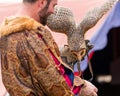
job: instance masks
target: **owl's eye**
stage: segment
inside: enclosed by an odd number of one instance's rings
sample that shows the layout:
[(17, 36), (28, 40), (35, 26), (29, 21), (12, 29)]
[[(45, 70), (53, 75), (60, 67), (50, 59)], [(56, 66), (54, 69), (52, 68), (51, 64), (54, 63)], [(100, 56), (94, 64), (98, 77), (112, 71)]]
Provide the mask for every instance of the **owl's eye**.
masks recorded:
[(71, 52), (76, 58), (77, 56), (77, 52), (72, 50)]
[(85, 56), (86, 52), (86, 49), (84, 48), (85, 49), (81, 49), (80, 52), (81, 57)]

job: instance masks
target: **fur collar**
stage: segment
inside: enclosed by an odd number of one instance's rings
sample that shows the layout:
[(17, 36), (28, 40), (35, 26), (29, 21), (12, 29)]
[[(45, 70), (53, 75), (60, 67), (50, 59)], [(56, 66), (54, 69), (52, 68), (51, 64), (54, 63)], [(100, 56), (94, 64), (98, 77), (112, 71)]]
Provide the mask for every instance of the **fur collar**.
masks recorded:
[(26, 29), (31, 30), (37, 29), (36, 28), (41, 26), (42, 27), (44, 26), (42, 25), (38, 22), (31, 18), (27, 17), (13, 17), (15, 18), (9, 17), (11, 18), (6, 18), (2, 24), (1, 23), (0, 30), (1, 36), (5, 36), (13, 33), (22, 31)]

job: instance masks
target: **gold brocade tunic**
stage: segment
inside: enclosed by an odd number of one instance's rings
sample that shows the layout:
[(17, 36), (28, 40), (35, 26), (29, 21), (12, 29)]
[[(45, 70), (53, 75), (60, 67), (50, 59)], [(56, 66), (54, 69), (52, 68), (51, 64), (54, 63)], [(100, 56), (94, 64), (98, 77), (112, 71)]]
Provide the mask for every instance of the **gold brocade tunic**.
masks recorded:
[[(62, 64), (72, 72), (72, 69), (70, 68), (65, 64), (61, 61), (60, 54), (56, 44), (50, 32), (46, 29), (42, 25), (30, 18), (26, 17), (16, 17), (14, 18), (6, 19), (4, 23), (0, 26), (1, 39), (0, 43), (2, 67), (2, 79), (5, 86), (10, 95), (11, 96), (74, 96), (66, 82), (62, 75), (60, 74), (52, 57), (48, 49), (50, 49), (54, 55), (59, 61)], [(41, 38), (38, 36), (42, 36)]]

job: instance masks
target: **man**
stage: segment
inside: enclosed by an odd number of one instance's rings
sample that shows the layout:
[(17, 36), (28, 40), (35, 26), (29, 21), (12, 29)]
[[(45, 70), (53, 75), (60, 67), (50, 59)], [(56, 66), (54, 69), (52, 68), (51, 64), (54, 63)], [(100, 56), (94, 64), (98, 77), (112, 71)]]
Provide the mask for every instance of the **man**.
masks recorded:
[[(80, 96), (97, 96), (96, 91), (97, 93), (97, 90), (92, 84), (87, 81), (81, 79), (81, 78), (73, 76), (73, 70), (68, 66), (64, 63), (62, 61), (59, 54), (59, 51), (55, 42), (52, 36), (48, 30), (42, 25), (45, 25), (46, 23), (47, 18), (50, 14), (54, 13), (54, 8), (56, 4), (57, 6), (57, 0), (23, 0), (23, 5), (22, 5), (20, 10), (15, 16), (8, 18), (7, 17), (0, 27), (1, 39), (0, 44), (2, 64), (2, 76), (3, 82), (6, 88), (10, 95), (11, 96), (75, 96), (73, 95)], [(74, 82), (74, 81), (79, 81), (75, 83)]]

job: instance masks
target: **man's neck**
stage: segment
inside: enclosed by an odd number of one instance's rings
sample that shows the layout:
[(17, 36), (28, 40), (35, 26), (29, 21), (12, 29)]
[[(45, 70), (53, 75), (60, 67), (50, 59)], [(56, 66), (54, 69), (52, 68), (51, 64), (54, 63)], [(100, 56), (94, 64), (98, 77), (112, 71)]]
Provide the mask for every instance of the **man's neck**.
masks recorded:
[(15, 15), (16, 17), (25, 16), (32, 18), (37, 21), (39, 21), (38, 17), (39, 18), (40, 17), (35, 16), (38, 14), (36, 14), (36, 10), (34, 9), (35, 8), (30, 5), (26, 5), (22, 4), (18, 11)]

